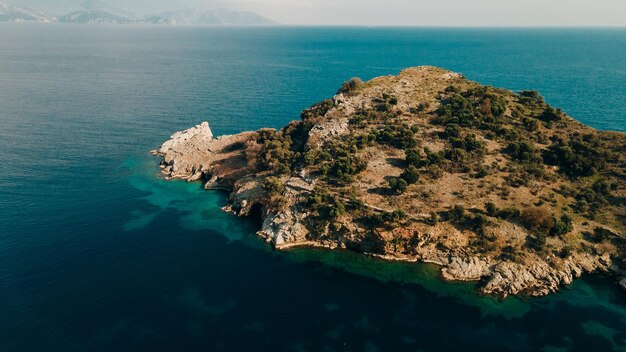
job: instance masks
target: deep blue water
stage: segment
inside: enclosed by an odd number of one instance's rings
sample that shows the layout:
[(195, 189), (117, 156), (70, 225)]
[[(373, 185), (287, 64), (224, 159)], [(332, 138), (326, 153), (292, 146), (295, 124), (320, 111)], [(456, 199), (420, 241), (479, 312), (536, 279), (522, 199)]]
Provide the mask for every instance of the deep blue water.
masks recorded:
[(476, 295), (472, 285), (439, 282), (436, 269), (427, 265), (385, 263), (350, 253), (301, 250), (278, 254), (254, 236), (255, 224), (221, 213), (225, 195), (202, 191), (199, 184), (163, 181), (158, 174), (157, 160), (147, 155), (173, 132), (208, 119), (217, 135), (284, 125), (310, 104), (332, 95), (346, 78), (395, 74), (404, 67), (429, 64), (445, 67), (482, 83), (513, 89), (539, 89), (548, 101), (595, 128), (626, 131), (626, 29), (561, 30), (325, 28), (187, 28), (43, 25), (0, 25), (0, 351), (457, 351), (505, 350), (584, 351), (626, 350), (626, 296), (607, 277), (586, 277), (550, 298), (497, 300)]

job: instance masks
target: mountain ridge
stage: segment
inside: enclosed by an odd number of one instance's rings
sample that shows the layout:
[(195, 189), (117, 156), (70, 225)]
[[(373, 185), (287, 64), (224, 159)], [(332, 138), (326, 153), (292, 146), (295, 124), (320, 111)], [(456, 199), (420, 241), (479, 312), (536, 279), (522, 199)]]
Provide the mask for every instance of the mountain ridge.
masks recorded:
[(67, 10), (61, 14), (50, 11), (38, 10), (26, 7), (10, 5), (9, 3), (0, 2), (0, 22), (38, 22), (79, 23), (84, 24), (88, 23), (111, 24), (151, 24), (174, 25), (210, 25), (214, 26), (227, 25), (273, 25), (277, 22), (250, 11), (243, 11), (224, 9), (204, 10), (188, 9), (141, 16), (124, 10), (111, 7), (104, 3), (96, 0), (89, 0)]

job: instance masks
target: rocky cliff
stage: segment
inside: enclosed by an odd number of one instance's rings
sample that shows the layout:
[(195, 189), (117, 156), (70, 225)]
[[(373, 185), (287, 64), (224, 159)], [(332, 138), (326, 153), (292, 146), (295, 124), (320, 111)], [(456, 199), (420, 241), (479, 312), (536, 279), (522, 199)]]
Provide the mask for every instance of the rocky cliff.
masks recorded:
[(516, 93), (474, 83), (458, 74), (430, 66), (406, 69), (397, 76), (380, 77), (366, 83), (355, 78), (345, 83), (336, 96), (303, 111), (301, 121), (294, 121), (279, 131), (268, 129), (215, 138), (206, 122), (173, 135), (156, 153), (163, 158), (161, 169), (167, 177), (204, 182), (207, 189), (222, 189), (230, 192), (227, 210), (243, 217), (259, 211), (264, 221), (258, 234), (279, 249), (301, 246), (350, 249), (389, 260), (418, 261), (439, 264), (443, 280), (477, 281), (481, 292), (503, 296), (514, 294), (547, 295), (582, 274), (600, 271), (620, 272), (624, 266), (626, 214), (626, 137), (621, 133), (599, 132), (581, 124), (545, 103), (537, 92), (527, 91)]

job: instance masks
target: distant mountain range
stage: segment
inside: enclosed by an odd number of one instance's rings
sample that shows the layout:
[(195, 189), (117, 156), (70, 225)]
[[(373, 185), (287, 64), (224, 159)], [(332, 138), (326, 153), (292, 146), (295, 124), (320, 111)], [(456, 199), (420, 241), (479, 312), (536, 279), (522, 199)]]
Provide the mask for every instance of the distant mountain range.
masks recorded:
[(271, 20), (253, 12), (221, 9), (206, 11), (191, 9), (170, 12), (146, 16), (137, 15), (126, 11), (110, 7), (98, 0), (90, 0), (81, 4), (76, 8), (72, 8), (69, 12), (62, 14), (19, 6), (15, 6), (0, 2), (0, 22), (44, 22), (77, 23), (126, 24), (155, 24), (178, 25), (270, 25), (276, 23)]
[(26, 7), (14, 6), (0, 2), (0, 22), (50, 22), (50, 18), (46, 14)]
[(234, 11), (222, 9), (207, 11), (202, 11), (190, 9), (185, 10), (165, 13), (163, 13), (156, 16), (165, 19), (171, 23), (175, 24), (222, 25), (246, 25), (250, 24), (259, 25), (264, 25), (275, 24), (275, 22), (271, 20), (253, 12), (243, 11)]

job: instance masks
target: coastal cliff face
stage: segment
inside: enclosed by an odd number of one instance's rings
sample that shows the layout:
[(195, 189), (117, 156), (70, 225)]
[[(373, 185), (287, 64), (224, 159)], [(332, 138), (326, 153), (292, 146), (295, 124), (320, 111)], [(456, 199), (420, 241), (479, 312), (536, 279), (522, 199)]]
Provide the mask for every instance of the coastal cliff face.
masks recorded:
[(561, 111), (548, 106), (537, 92), (527, 91), (517, 93), (473, 83), (458, 74), (434, 67), (417, 67), (404, 70), (397, 76), (380, 77), (365, 83), (355, 79), (345, 83), (336, 96), (303, 111), (301, 121), (294, 121), (279, 131), (268, 129), (215, 138), (206, 122), (173, 135), (156, 153), (163, 158), (161, 166), (166, 177), (204, 182), (206, 188), (230, 191), (227, 210), (242, 217), (260, 213), (263, 220), (259, 235), (279, 249), (301, 246), (349, 249), (389, 260), (418, 261), (441, 265), (441, 277), (448, 280), (477, 281), (481, 292), (503, 296), (514, 294), (547, 295), (585, 273), (604, 271), (624, 275), (626, 244), (626, 135), (618, 133), (600, 132), (576, 122)]

